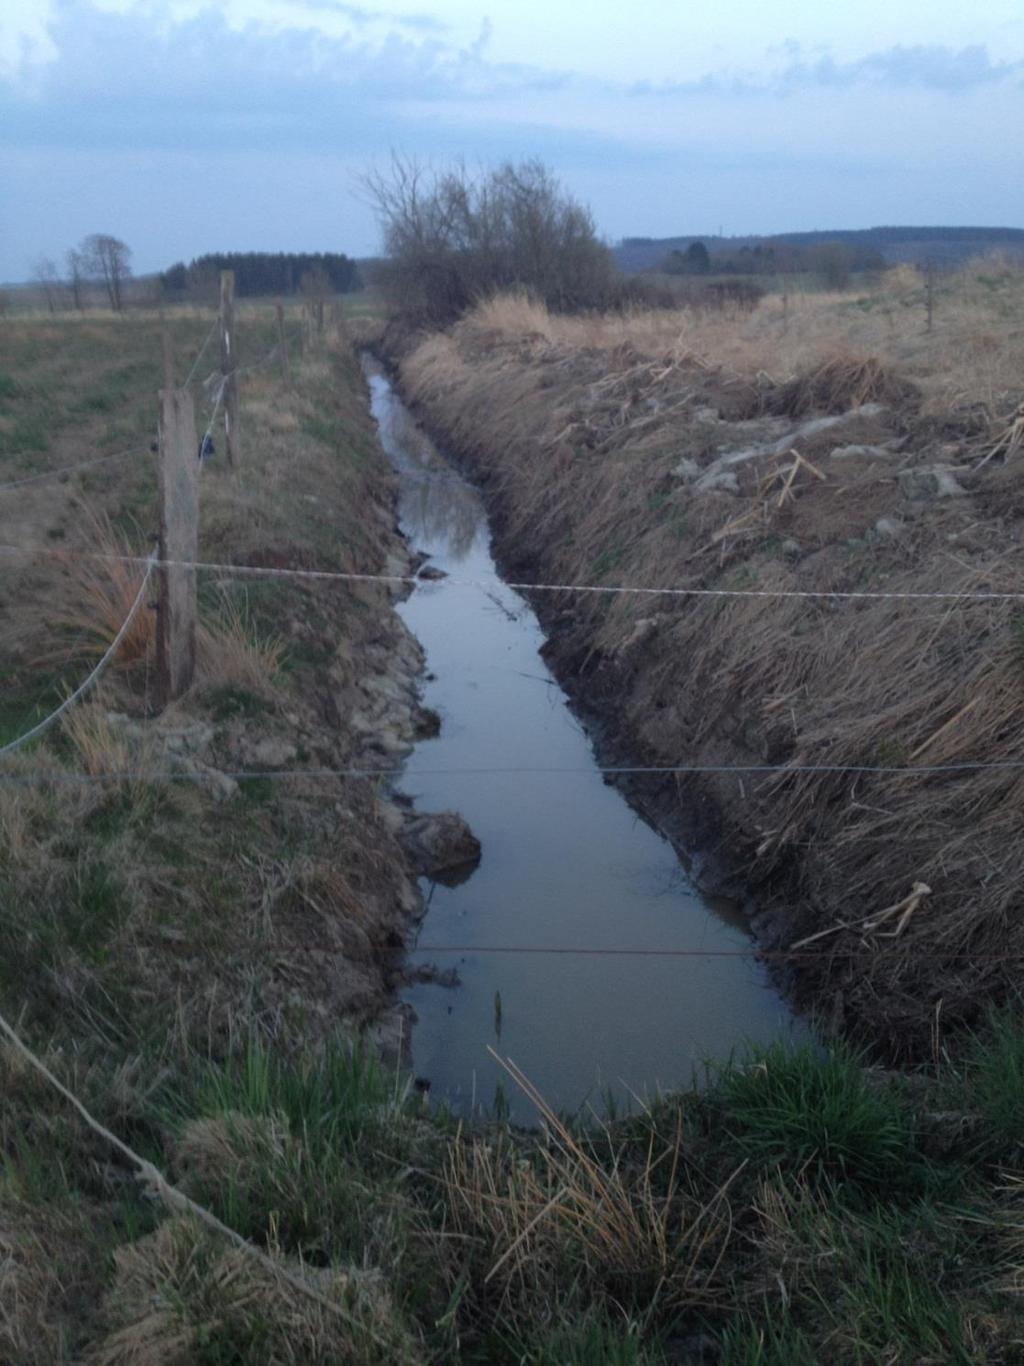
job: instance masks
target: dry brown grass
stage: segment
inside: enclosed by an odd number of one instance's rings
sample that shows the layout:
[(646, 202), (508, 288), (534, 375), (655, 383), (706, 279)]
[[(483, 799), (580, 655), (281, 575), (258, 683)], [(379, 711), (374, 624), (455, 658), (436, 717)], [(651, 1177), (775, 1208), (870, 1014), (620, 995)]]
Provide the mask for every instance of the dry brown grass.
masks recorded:
[(199, 679), (204, 685), (217, 687), (238, 686), (260, 693), (271, 691), (280, 672), (286, 645), (279, 636), (261, 634), (254, 626), (246, 603), (224, 593), (214, 619), (206, 619), (199, 624), (197, 642)]
[[(839, 931), (801, 971), (801, 1001), (825, 1000), (839, 1022), (892, 1057), (930, 1048), (937, 998), (945, 1025), (968, 1019), (992, 993), (1010, 987), (1014, 971), (997, 955), (1024, 942), (1021, 895), (1024, 844), (1014, 819), (1024, 795), (1020, 769), (999, 767), (951, 773), (801, 773), (800, 766), (891, 767), (1024, 760), (1017, 720), (1024, 702), (1024, 667), (1019, 617), (1012, 603), (744, 598), (694, 600), (566, 595), (540, 601), (559, 621), (558, 655), (592, 700), (606, 701), (637, 760), (662, 765), (790, 764), (795, 771), (772, 780), (723, 774), (701, 784), (726, 820), (726, 839), (766, 901), (785, 908), (773, 947), (892, 906), (919, 880), (934, 890), (894, 938)], [(1023, 513), (1013, 422), (991, 423), (968, 406), (923, 411), (891, 354), (837, 354), (835, 333), (807, 370), (785, 381), (713, 365), (681, 348), (647, 353), (642, 329), (672, 320), (637, 319), (550, 319), (551, 340), (497, 332), (503, 310), (491, 307), (486, 336), (476, 314), (449, 335), (429, 338), (405, 359), (402, 372), (409, 392), (450, 443), (484, 474), (498, 510), (499, 549), (518, 577), (565, 583), (799, 591), (1024, 591), (1024, 581), (1008, 549), (1006, 527)], [(801, 435), (805, 419), (873, 401), (883, 410)], [(943, 498), (928, 490), (931, 465), (951, 466), (963, 492)], [(732, 484), (700, 491), (695, 482), (731, 452), (745, 456), (727, 468)], [(678, 318), (707, 344), (717, 328), (744, 334), (750, 323)], [(683, 827), (696, 796), (693, 784), (680, 777), (677, 802)], [(1014, 413), (1024, 383), (1024, 356), (1011, 393), (998, 391)], [(1001, 324), (1010, 357), (1020, 344), (1012, 317)], [(523, 329), (517, 300), (507, 326)], [(920, 331), (922, 365), (933, 341)], [(950, 398), (970, 377), (959, 369)], [(915, 373), (914, 386), (943, 380)]]
[(637, 1296), (655, 1312), (710, 1304), (722, 1293), (717, 1274), (731, 1228), (728, 1182), (709, 1199), (699, 1197), (687, 1166), (681, 1132), (656, 1146), (653, 1131), (642, 1163), (627, 1165), (619, 1157), (597, 1157), (593, 1137), (573, 1134), (514, 1063), (503, 1062), (505, 1069), (536, 1107), (546, 1137), (534, 1163), (524, 1161), (516, 1147), (500, 1135), (452, 1145), (444, 1173), (456, 1229), (467, 1238), (484, 1239), (492, 1262), (485, 1280), (501, 1290), (503, 1308), (512, 1309), (519, 1297), (535, 1306), (548, 1298), (561, 1276), (575, 1276), (621, 1301)]
[[(146, 572), (138, 563), (125, 563), (125, 557), (134, 561), (145, 554), (136, 540), (116, 531), (106, 513), (88, 508), (82, 519), (89, 528), (90, 559), (72, 555), (55, 557), (61, 573), (60, 589), (48, 613), (49, 623), (64, 637), (62, 644), (41, 652), (39, 662), (64, 661), (69, 652), (87, 657), (102, 655), (109, 647), (132, 609)], [(112, 663), (125, 670), (152, 658), (155, 641), (156, 615), (144, 601), (134, 616)], [(152, 596), (157, 594), (154, 582)]]
[(68, 710), (61, 719), (60, 725), (72, 748), (74, 768), (92, 777), (117, 780), (103, 783), (104, 792), (116, 790), (128, 796), (134, 806), (140, 809), (150, 803), (153, 795), (152, 776), (158, 768), (156, 748), (153, 740), (130, 739), (124, 728), (111, 721), (109, 702), (102, 694), (89, 702), (80, 703)]
[(80, 1281), (88, 1279), (88, 1254), (80, 1223), (55, 1208), (40, 1210), (10, 1194), (3, 1192), (0, 1196), (0, 1361), (16, 1366), (54, 1366), (69, 1360), (69, 1331)]
[(362, 1366), (414, 1361), (413, 1343), (401, 1328), (380, 1275), (368, 1271), (296, 1269), (325, 1297), (339, 1301), (354, 1325), (296, 1291), (239, 1250), (223, 1246), (190, 1221), (176, 1218), (161, 1225), (155, 1233), (117, 1252), (114, 1286), (105, 1308), (111, 1328), (104, 1340), (87, 1355), (90, 1366), (187, 1366), (201, 1349), (221, 1343), (239, 1359), (280, 1362), (284, 1366), (332, 1366), (341, 1362)]
[(791, 291), (785, 304), (780, 294), (768, 294), (753, 311), (633, 310), (622, 314), (571, 316), (549, 314), (544, 306), (517, 294), (484, 302), (465, 323), (479, 334), (516, 342), (540, 338), (563, 347), (613, 352), (627, 346), (641, 357), (681, 359), (695, 357), (748, 379), (764, 373), (782, 382), (814, 369), (836, 352), (845, 351), (873, 358), (888, 370), (899, 370), (923, 390), (929, 408), (939, 412), (965, 402), (984, 403), (994, 415), (1006, 414), (1014, 405), (1024, 371), (1024, 272), (1019, 263), (981, 259), (938, 279), (933, 332), (925, 330), (925, 281), (916, 269), (903, 265), (888, 271), (879, 283), (842, 293)]

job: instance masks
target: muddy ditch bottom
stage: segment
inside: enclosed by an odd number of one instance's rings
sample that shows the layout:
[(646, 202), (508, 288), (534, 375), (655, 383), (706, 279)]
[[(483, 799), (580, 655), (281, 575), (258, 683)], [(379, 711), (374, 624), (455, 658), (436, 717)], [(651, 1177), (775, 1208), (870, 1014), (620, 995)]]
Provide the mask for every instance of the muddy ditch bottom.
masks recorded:
[[(452, 985), (418, 982), (403, 997), (415, 1012), (411, 1041), (413, 1067), (435, 1098), (461, 1113), (493, 1105), (499, 1087), (513, 1119), (529, 1124), (537, 1118), (531, 1104), (508, 1082), (487, 1047), (514, 1060), (554, 1108), (570, 1111), (635, 1107), (657, 1092), (698, 1079), (706, 1063), (727, 1059), (749, 1043), (804, 1036), (807, 1027), (795, 1019), (754, 957), (747, 922), (735, 905), (700, 895), (669, 842), (641, 820), (598, 770), (587, 735), (540, 655), (544, 635), (528, 602), (501, 582), (491, 555), (488, 521), (479, 496), (415, 423), (379, 365), (367, 356), (364, 363), (382, 443), (400, 478), (399, 522), (411, 548), (428, 556), (427, 573), (487, 581), (484, 588), (424, 578), (398, 610), (427, 656), (422, 701), (441, 716), (440, 734), (417, 744), (399, 787), (422, 809), (456, 811), (482, 843), (480, 863), (459, 878), (424, 885), (426, 913), (410, 952), (409, 970), (433, 968)], [(560, 769), (566, 772), (485, 772), (490, 769)]]

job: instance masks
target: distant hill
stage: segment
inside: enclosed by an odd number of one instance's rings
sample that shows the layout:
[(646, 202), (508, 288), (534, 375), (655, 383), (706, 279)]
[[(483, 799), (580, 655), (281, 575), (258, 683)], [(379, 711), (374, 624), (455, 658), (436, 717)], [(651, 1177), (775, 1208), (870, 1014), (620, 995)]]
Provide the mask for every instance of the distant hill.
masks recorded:
[(1006, 251), (1024, 255), (1024, 229), (971, 227), (905, 227), (883, 226), (860, 230), (838, 230), (788, 233), (774, 235), (725, 237), (697, 235), (662, 238), (631, 237), (624, 239), (612, 249), (621, 270), (630, 275), (657, 269), (673, 251), (684, 252), (693, 241), (702, 241), (712, 257), (735, 253), (746, 247), (782, 245), (801, 248), (813, 247), (828, 242), (841, 242), (856, 249), (876, 253), (891, 265), (903, 262), (955, 265), (971, 257), (997, 251)]

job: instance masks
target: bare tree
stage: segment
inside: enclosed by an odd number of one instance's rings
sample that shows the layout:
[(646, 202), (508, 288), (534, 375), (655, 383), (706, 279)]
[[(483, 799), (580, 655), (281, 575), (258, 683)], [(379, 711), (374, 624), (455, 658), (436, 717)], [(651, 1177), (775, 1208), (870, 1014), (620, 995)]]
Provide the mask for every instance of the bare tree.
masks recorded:
[(67, 287), (70, 293), (73, 306), (77, 311), (83, 311), (85, 304), (86, 274), (86, 265), (81, 250), (71, 249), (66, 254), (66, 275)]
[(89, 275), (104, 285), (111, 308), (116, 312), (123, 311), (125, 285), (131, 274), (131, 250), (123, 241), (109, 234), (92, 234), (83, 239), (79, 249)]
[(383, 285), (404, 316), (436, 324), (449, 322), (478, 298), (501, 289), (520, 286), (533, 291), (553, 308), (597, 307), (610, 301), (615, 289), (612, 256), (597, 237), (589, 212), (565, 193), (549, 170), (538, 161), (510, 164), (473, 179), (461, 164), (441, 172), (426, 171), (415, 162), (394, 156), (388, 173), (373, 173), (363, 178), (363, 187), (381, 225), (388, 260), (383, 269)]
[(55, 313), (61, 301), (60, 296), (60, 279), (56, 264), (50, 257), (42, 256), (37, 259), (33, 269), (33, 279), (39, 286), (45, 298), (48, 309), (51, 314)]

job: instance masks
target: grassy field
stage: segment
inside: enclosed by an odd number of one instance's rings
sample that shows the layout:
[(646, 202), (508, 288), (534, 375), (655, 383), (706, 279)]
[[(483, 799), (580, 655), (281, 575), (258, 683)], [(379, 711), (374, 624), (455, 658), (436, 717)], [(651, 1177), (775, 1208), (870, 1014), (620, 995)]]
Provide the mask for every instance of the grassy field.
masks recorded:
[(992, 257), (934, 276), (932, 328), (927, 327), (928, 281), (912, 266), (898, 266), (870, 283), (840, 292), (795, 287), (786, 295), (773, 291), (754, 308), (660, 309), (578, 317), (553, 315), (522, 296), (503, 296), (482, 306), (477, 315), (479, 326), (511, 340), (531, 336), (569, 347), (610, 352), (622, 346), (650, 359), (695, 357), (737, 377), (784, 380), (838, 354), (869, 355), (899, 370), (921, 388), (926, 412), (941, 414), (968, 405), (984, 405), (994, 420), (1012, 411), (1020, 399), (1024, 352), (1024, 271), (1017, 262)]
[[(31, 750), (0, 767), (0, 1011), (104, 1125), (270, 1259), (260, 1261), (151, 1195), (121, 1158), (10, 1046), (0, 1047), (0, 1362), (14, 1366), (467, 1362), (570, 1366), (710, 1361), (729, 1363), (1018, 1361), (1024, 1359), (1024, 1031), (1012, 1002), (905, 1074), (867, 1066), (844, 1046), (738, 1058), (700, 1090), (659, 1098), (632, 1115), (556, 1117), (536, 1095), (538, 1130), (514, 1131), (501, 1118), (469, 1128), (434, 1110), (357, 1035), (388, 997), (390, 951), (401, 941), (404, 864), (376, 794), (355, 782), (223, 783), (225, 769), (346, 763), (355, 751), (345, 726), (357, 676), (381, 655), (389, 611), (384, 596), (203, 576), (201, 668), (193, 691), (163, 714), (153, 708), (151, 616), (94, 697)], [(151, 438), (161, 363), (158, 316), (124, 318), (12, 319), (0, 325), (0, 484), (128, 447), (132, 458), (0, 494), (4, 543), (33, 551), (6, 564), (2, 595), (5, 738), (47, 710), (90, 668), (138, 583), (73, 557), (97, 545), (145, 551), (154, 516)], [(359, 368), (343, 340), (297, 354), (292, 389), (271, 365), (243, 379), (244, 464), (230, 471), (220, 449), (202, 475), (201, 555), (230, 562), (377, 570), (391, 547), (392, 486), (368, 418)], [(184, 378), (211, 322), (206, 314), (171, 313), (178, 379)], [(272, 345), (272, 314), (252, 308), (239, 320), (243, 364)], [(176, 764), (201, 781), (170, 785), (147, 780)], [(279, 1278), (275, 1267), (300, 1278), (320, 1299)], [(507, 1086), (531, 1087), (510, 1065)]]

